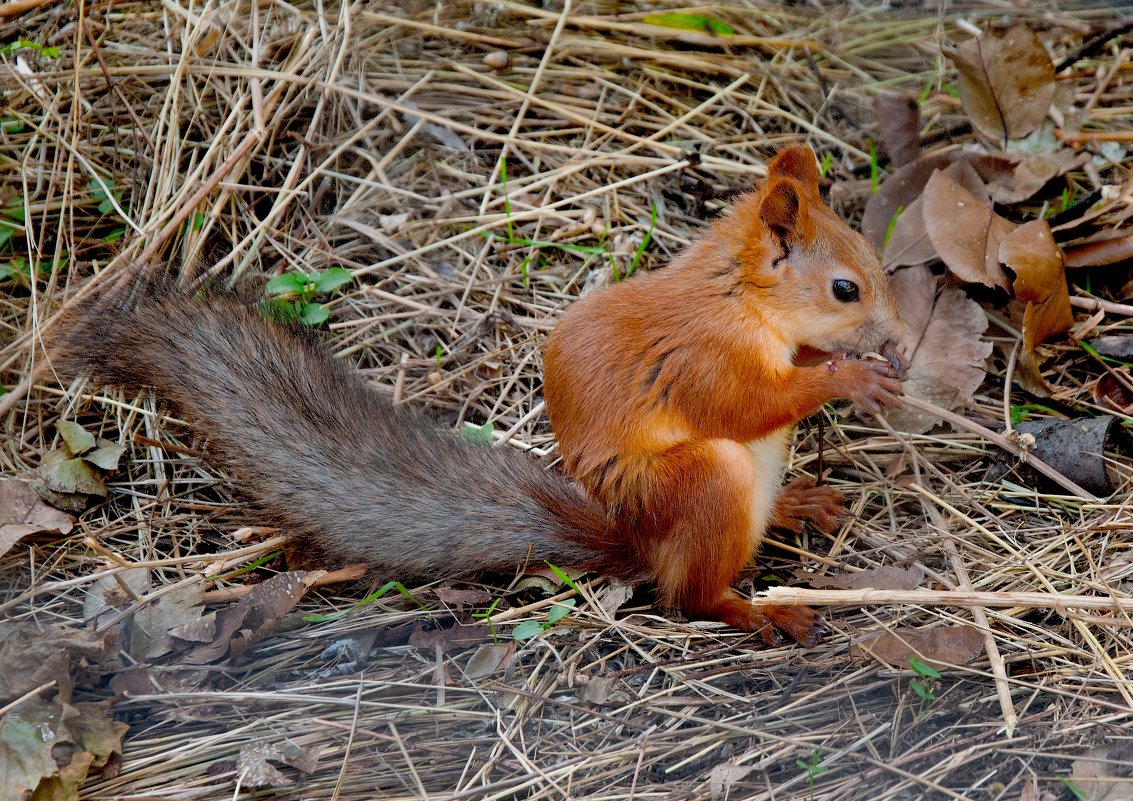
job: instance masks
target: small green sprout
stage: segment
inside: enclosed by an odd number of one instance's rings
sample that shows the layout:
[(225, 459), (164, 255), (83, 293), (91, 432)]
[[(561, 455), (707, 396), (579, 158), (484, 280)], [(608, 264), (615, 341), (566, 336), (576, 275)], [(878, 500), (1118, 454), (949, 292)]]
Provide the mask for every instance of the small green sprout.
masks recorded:
[(870, 158), (870, 179), (871, 195), (876, 195), (879, 187), (879, 165), (876, 144), (871, 141), (869, 146)]
[(326, 614), (308, 615), (302, 618), (305, 622), (316, 623), (337, 620), (355, 609), (372, 603), (381, 598), (392, 590), (397, 590), (399, 594), (406, 598), (423, 610), (427, 610), (426, 606), (411, 593), (407, 589), (400, 581), (390, 581), (374, 592), (345, 609)]
[(941, 674), (920, 660), (911, 656), (908, 661), (911, 669), (919, 678), (911, 680), (910, 687), (920, 700), (919, 714), (923, 714), (928, 705), (936, 701), (936, 695), (930, 683), (941, 679)]
[(820, 765), (822, 752), (822, 748), (816, 748), (811, 753), (809, 761), (802, 758), (798, 758), (794, 761), (800, 769), (806, 772), (809, 795), (809, 798), (813, 800), (814, 796), (814, 785), (817, 778), (830, 770), (830, 767)]
[(485, 611), (470, 614), (473, 619), (482, 619), (486, 622), (492, 637), (494, 644), (498, 644), (498, 633), (491, 618), (492, 615), (503, 599), (497, 597)]
[(825, 178), (831, 166), (832, 166), (833, 157), (832, 152), (828, 151), (825, 153), (819, 168), (819, 173), (820, 177)]
[(568, 615), (577, 602), (573, 597), (560, 602), (556, 603), (549, 608), (545, 621), (531, 620), (522, 622), (513, 629), (512, 636), (515, 640), (523, 641), (531, 638), (547, 630)]
[(8, 56), (17, 50), (30, 50), (45, 58), (55, 59), (59, 57), (59, 51), (57, 47), (51, 46), (45, 46), (30, 40), (18, 39), (14, 41), (6, 44), (0, 45), (0, 55)]
[(888, 245), (900, 215), (906, 208), (902, 205), (898, 205), (887, 225), (886, 231), (884, 235), (881, 250), (883, 254)]
[(1064, 777), (1058, 777), (1058, 779), (1063, 785), (1067, 787), (1078, 801), (1090, 801), (1090, 796), (1075, 784), (1071, 779)]
[(316, 326), (329, 319), (329, 309), (324, 305), (315, 301), (317, 296), (331, 293), (354, 279), (350, 271), (342, 268), (331, 268), (324, 271), (317, 271), (310, 275), (296, 271), (284, 273), (269, 280), (265, 289), (271, 297), (261, 305), (261, 315), (282, 322), (298, 322), (306, 326)]
[(459, 435), (461, 439), (468, 442), (484, 444), (491, 444), (494, 440), (494, 427), (493, 422), (489, 421), (480, 426), (476, 426), (468, 424), (460, 430)]
[(112, 179), (107, 178), (102, 182), (93, 179), (87, 183), (87, 188), (93, 199), (99, 201), (97, 208), (101, 215), (117, 213), (116, 205), (121, 207), (122, 195), (121, 190), (115, 189)]
[(645, 249), (650, 244), (655, 227), (658, 212), (656, 203), (651, 203), (651, 211), (650, 224), (645, 234), (636, 249), (626, 273), (625, 278), (632, 276), (643, 254)]

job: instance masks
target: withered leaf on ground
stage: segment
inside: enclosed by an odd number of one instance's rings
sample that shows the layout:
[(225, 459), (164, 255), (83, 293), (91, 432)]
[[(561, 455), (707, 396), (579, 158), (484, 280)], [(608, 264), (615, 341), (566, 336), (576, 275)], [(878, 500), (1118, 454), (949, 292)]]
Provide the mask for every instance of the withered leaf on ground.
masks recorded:
[(122, 753), (121, 740), (129, 725), (111, 720), (107, 713), (109, 703), (67, 703), (57, 694), (51, 701), (36, 697), (24, 700), (0, 717), (0, 799), (18, 801), (27, 798), (57, 801), (77, 801), (80, 789), (92, 770), (102, 769)]
[(41, 630), (30, 624), (26, 624), (0, 642), (0, 707), (7, 700), (16, 698), (44, 684), (55, 682), (65, 697), (69, 691), (74, 673), (83, 662), (98, 663), (104, 661), (116, 646), (115, 631), (97, 633), (64, 627)]
[(1101, 375), (1095, 383), (1092, 394), (1095, 402), (1102, 406), (1126, 415), (1133, 413), (1133, 376), (1126, 367), (1118, 367)]
[(923, 211), (924, 202), (923, 195), (917, 197), (908, 207), (900, 211), (892, 226), (891, 232), (881, 254), (883, 268), (888, 272), (902, 266), (913, 266), (927, 263), (938, 255), (930, 239), (925, 225)]
[(919, 106), (916, 98), (908, 95), (884, 94), (873, 98), (873, 109), (878, 125), (880, 136), (891, 165), (895, 169), (915, 160), (921, 156)]
[(925, 188), (923, 213), (927, 232), (936, 251), (951, 272), (965, 282), (976, 283), (1009, 291), (1011, 285), (999, 264), (998, 255), (1000, 241), (1014, 228), (1011, 223), (993, 212), (986, 190), (979, 196), (965, 187), (971, 185), (971, 176), (980, 181), (969, 164), (953, 165), (969, 178), (962, 182), (955, 180), (944, 172), (934, 173)]
[[(938, 252), (929, 235), (925, 212), (925, 199), (926, 193), (922, 192), (897, 218), (883, 253), (883, 267), (888, 271), (900, 266), (923, 264), (938, 256)], [(941, 171), (967, 191), (978, 197), (986, 197), (987, 189), (980, 177), (968, 161), (958, 158)]]
[(145, 603), (135, 612), (130, 621), (128, 651), (134, 659), (141, 661), (152, 660), (173, 650), (174, 644), (170, 631), (199, 620), (204, 612), (202, 603), (203, 588), (199, 582), (171, 589), (161, 588), (154, 591), (157, 597)]
[(0, 479), (0, 555), (4, 554), (19, 540), (32, 534), (45, 533), (64, 535), (71, 531), (75, 520), (71, 515), (47, 505), (27, 482), (12, 478)]
[(905, 568), (894, 566), (883, 566), (854, 573), (830, 576), (809, 576), (808, 583), (816, 589), (842, 589), (847, 590), (868, 588), (890, 590), (910, 590), (920, 587), (924, 577), (924, 569), (918, 566)]
[(943, 153), (924, 156), (900, 168), (882, 182), (876, 194), (872, 195), (867, 203), (862, 219), (861, 230), (877, 251), (881, 252), (890, 225), (898, 214), (902, 216), (922, 193), (926, 184), (935, 171), (947, 167), (953, 160), (953, 153)]
[(243, 785), (250, 787), (281, 787), (292, 783), (269, 761), (278, 762), (297, 769), (303, 773), (311, 773), (317, 768), (318, 756), (313, 750), (301, 748), (295, 744), (253, 743), (242, 747), (237, 760), (237, 772)]
[(863, 233), (880, 253), (888, 229), (900, 207), (905, 215), (921, 195), (933, 172), (962, 161), (968, 163), (986, 186), (992, 200), (1001, 204), (1013, 204), (1030, 198), (1051, 180), (1081, 165), (1090, 155), (1064, 148), (1049, 154), (982, 153), (956, 150), (923, 156), (892, 173), (868, 200), (861, 224)]
[(471, 605), (476, 606), (488, 604), (492, 601), (492, 595), (484, 590), (476, 589), (463, 589), (444, 586), (434, 588), (434, 593), (443, 603), (451, 605)]
[(432, 650), (439, 646), (443, 652), (465, 649), (483, 643), (490, 637), (490, 631), (484, 625), (462, 625), (457, 622), (450, 626), (426, 629), (418, 626), (409, 638), (409, 644), (416, 648)]
[(959, 71), (961, 103), (979, 132), (995, 141), (1024, 137), (1040, 125), (1049, 111), (1055, 92), (1054, 68), (1048, 52), (1032, 29), (1022, 22), (1003, 30), (993, 28), (944, 52)]
[(984, 645), (984, 635), (975, 627), (967, 625), (955, 625), (926, 628), (899, 627), (863, 640), (851, 646), (851, 653), (860, 656), (869, 656), (892, 667), (908, 668), (910, 659), (914, 658), (933, 666), (957, 666), (966, 665), (982, 653)]
[[(989, 324), (981, 307), (956, 287), (943, 286), (926, 266), (902, 268), (889, 281), (906, 329), (902, 344), (910, 359), (909, 379), (904, 384), (905, 393), (953, 410), (967, 403), (984, 379), (986, 360), (993, 346), (981, 337)], [(939, 422), (938, 418), (902, 406), (887, 413), (886, 418), (896, 429), (912, 433), (923, 433)]]
[(258, 585), (238, 602), (216, 612), (215, 638), (212, 642), (194, 647), (183, 657), (189, 664), (202, 664), (216, 660), (228, 654), (234, 659), (240, 658), (256, 643), (273, 633), (286, 614), (290, 612), (322, 572), (290, 571), (276, 575)]
[(1020, 382), (1028, 391), (1042, 395), (1049, 395), (1049, 390), (1043, 378), (1035, 349), (1040, 344), (1069, 330), (1074, 321), (1065, 274), (1063, 253), (1055, 242), (1048, 223), (1038, 218), (1020, 226), (1007, 235), (1000, 244), (999, 260), (1015, 273), (1014, 289), (1017, 300), (1026, 303), (1023, 318), (1023, 335), (1018, 364)]
[(1067, 245), (1065, 249), (1067, 267), (1078, 268), (1109, 265), (1133, 259), (1133, 234), (1120, 231), (1107, 230)]
[(1128, 766), (1133, 757), (1126, 742), (1118, 741), (1095, 746), (1087, 750), (1072, 763), (1071, 777), (1074, 787), (1080, 791), (1088, 801), (1128, 801), (1132, 797)]
[(514, 656), (517, 643), (513, 640), (496, 644), (486, 644), (479, 647), (470, 658), (464, 671), (465, 675), (470, 679), (481, 679), (493, 674), (504, 668)]

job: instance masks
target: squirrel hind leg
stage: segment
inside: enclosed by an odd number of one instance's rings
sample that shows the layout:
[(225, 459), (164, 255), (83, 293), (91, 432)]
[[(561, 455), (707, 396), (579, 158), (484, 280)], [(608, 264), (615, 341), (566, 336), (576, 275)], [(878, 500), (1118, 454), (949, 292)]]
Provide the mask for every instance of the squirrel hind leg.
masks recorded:
[(754, 604), (730, 587), (727, 592), (707, 608), (700, 611), (697, 616), (718, 620), (743, 631), (757, 632), (768, 646), (782, 645), (785, 635), (807, 648), (815, 647), (830, 630), (824, 618), (819, 612), (808, 607), (764, 604)]
[(652, 505), (657, 528), (639, 545), (664, 602), (680, 607), (690, 618), (721, 621), (741, 630), (759, 632), (768, 646), (782, 643), (784, 634), (809, 648), (816, 644), (827, 631), (822, 615), (805, 607), (753, 605), (730, 586), (751, 559), (762, 540), (763, 530), (754, 531), (751, 508), (753, 489), (758, 478), (746, 447), (730, 440), (708, 440), (681, 443), (667, 450), (657, 458), (650, 495), (659, 502)]

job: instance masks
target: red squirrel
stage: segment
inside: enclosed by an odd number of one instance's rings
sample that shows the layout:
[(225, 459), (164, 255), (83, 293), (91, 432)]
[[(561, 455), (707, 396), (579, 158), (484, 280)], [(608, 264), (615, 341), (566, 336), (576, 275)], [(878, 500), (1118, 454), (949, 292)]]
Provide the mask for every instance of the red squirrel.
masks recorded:
[[(843, 499), (835, 489), (801, 480), (779, 489), (794, 426), (829, 400), (847, 397), (872, 412), (898, 403), (904, 366), (895, 349), (903, 328), (885, 276), (871, 247), (821, 202), (815, 158), (808, 148), (796, 146), (785, 148), (769, 165), (766, 185), (741, 199), (668, 267), (612, 286), (575, 303), (550, 335), (545, 354), (544, 399), (567, 469), (605, 507), (659, 589), (662, 600), (694, 617), (719, 620), (776, 642), (780, 630), (809, 645), (824, 632), (820, 616), (809, 608), (754, 605), (733, 590), (732, 582), (755, 555), (768, 526), (800, 530), (804, 520), (829, 531), (838, 521)], [(818, 366), (796, 366), (795, 358), (803, 348), (835, 356)], [(846, 359), (874, 350), (889, 360)]]
[[(657, 583), (662, 601), (680, 606), (691, 616), (720, 620), (778, 642), (782, 632), (811, 645), (824, 633), (822, 619), (811, 610), (751, 605), (730, 587), (770, 526), (834, 525), (842, 504), (835, 490), (800, 482), (778, 489), (793, 425), (832, 398), (851, 398), (872, 411), (894, 404), (899, 394), (898, 315), (874, 253), (820, 200), (813, 154), (792, 146), (771, 162), (767, 185), (745, 197), (669, 267), (613, 285), (575, 304), (552, 334), (546, 352), (546, 401), (568, 468), (582, 486), (517, 452), (468, 443), (371, 390), (354, 370), (334, 358), (309, 334), (263, 320), (253, 305), (219, 293), (198, 298), (160, 278), (125, 291), (108, 290), (51, 326), (45, 345), (55, 371), (133, 390), (151, 387), (207, 435), (207, 458), (231, 474), (263, 520), (332, 562), (365, 562), (385, 580), (461, 578), (549, 563)], [(803, 345), (832, 355), (823, 365), (797, 368), (791, 361)], [(890, 360), (849, 359), (875, 350)]]

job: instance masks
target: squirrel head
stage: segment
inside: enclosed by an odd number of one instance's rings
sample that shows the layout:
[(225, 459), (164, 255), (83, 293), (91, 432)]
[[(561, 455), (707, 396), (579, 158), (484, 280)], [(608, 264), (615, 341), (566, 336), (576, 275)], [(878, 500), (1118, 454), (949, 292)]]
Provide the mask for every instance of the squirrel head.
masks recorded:
[(793, 349), (807, 348), (827, 353), (841, 352), (854, 355), (877, 351), (901, 369), (896, 347), (904, 328), (879, 260), (869, 243), (827, 207), (820, 196), (816, 160), (809, 148), (796, 145), (782, 150), (768, 166), (768, 180), (759, 190), (744, 197), (722, 224), (731, 230), (731, 240), (737, 243), (733, 258), (740, 272), (741, 302), (751, 305), (754, 315), (767, 321)]

